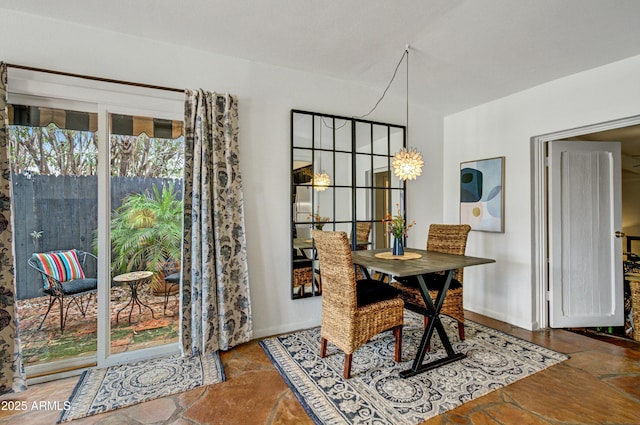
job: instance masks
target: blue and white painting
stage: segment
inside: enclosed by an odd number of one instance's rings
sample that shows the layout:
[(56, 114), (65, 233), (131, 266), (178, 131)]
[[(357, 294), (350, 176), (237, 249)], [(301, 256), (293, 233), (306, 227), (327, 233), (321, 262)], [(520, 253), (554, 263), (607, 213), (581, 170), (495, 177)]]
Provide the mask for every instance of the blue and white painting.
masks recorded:
[(495, 232), (504, 232), (504, 222), (503, 218), (504, 208), (504, 157), (493, 158), (461, 163), (460, 180), (460, 222), (471, 226), (472, 230)]

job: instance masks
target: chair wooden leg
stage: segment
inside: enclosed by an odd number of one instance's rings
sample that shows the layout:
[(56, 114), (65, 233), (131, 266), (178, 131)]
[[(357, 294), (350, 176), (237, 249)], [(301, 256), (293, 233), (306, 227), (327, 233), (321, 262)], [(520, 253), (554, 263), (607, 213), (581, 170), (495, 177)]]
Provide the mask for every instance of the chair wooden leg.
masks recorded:
[(326, 356), (327, 344), (327, 339), (325, 338), (321, 338), (320, 357), (323, 358)]
[(464, 324), (463, 322), (458, 321), (458, 330), (459, 336), (461, 341), (464, 341), (465, 337)]
[(392, 329), (395, 337), (395, 347), (394, 358), (396, 362), (401, 362), (402, 352), (402, 326), (398, 326)]
[(350, 378), (352, 359), (352, 354), (345, 354), (344, 376), (345, 380)]

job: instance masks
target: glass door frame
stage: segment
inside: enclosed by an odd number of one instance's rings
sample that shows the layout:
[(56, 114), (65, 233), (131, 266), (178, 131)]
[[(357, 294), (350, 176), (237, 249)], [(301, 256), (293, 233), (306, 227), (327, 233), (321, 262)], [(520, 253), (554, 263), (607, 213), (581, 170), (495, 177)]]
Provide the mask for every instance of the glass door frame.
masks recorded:
[(111, 248), (110, 225), (111, 196), (110, 143), (109, 118), (110, 114), (118, 114), (136, 116), (145, 116), (173, 120), (184, 120), (183, 111), (153, 110), (146, 108), (127, 107), (105, 103), (98, 106), (98, 140), (106, 140), (106, 147), (98, 150), (98, 251), (106, 254), (98, 256), (98, 282), (108, 282), (109, 284), (98, 285), (98, 318), (97, 363), (98, 367), (104, 367), (146, 359), (169, 354), (176, 354), (180, 352), (180, 346), (178, 342), (118, 353), (111, 353), (111, 311), (110, 307), (111, 275)]
[[(97, 359), (96, 354), (88, 354), (80, 356), (24, 366), (26, 375), (28, 378), (28, 383), (33, 384), (46, 381), (51, 379), (62, 378), (76, 375), (86, 368), (97, 365)], [(59, 97), (51, 97), (39, 95), (23, 90), (11, 90), (12, 86), (10, 81), (7, 103), (10, 104), (20, 104), (38, 107), (43, 107), (55, 109), (72, 110), (92, 113), (96, 113), (98, 109), (97, 103), (86, 100), (79, 101), (74, 99), (67, 99)], [(57, 314), (58, 305), (55, 305), (50, 313)], [(12, 213), (15, 214), (16, 212), (12, 205)], [(96, 132), (94, 137), (98, 138), (98, 132)], [(100, 338), (96, 333), (96, 339)]]
[(85, 368), (94, 366), (102, 367), (180, 352), (180, 342), (110, 355), (110, 313), (109, 309), (111, 280), (110, 271), (111, 255), (109, 230), (110, 220), (110, 157), (108, 113), (116, 113), (176, 120), (184, 120), (184, 94), (162, 90), (91, 80), (68, 76), (12, 68), (8, 75), (8, 103), (20, 103), (20, 99), (29, 98), (39, 99), (40, 106), (62, 107), (68, 109), (72, 105), (83, 105), (74, 109), (98, 113), (98, 130), (96, 134), (98, 149), (97, 173), (98, 177), (98, 247), (100, 254), (98, 258), (98, 300), (97, 349), (96, 354), (25, 367), (27, 376), (38, 376), (27, 382), (33, 383), (73, 376), (81, 373)]

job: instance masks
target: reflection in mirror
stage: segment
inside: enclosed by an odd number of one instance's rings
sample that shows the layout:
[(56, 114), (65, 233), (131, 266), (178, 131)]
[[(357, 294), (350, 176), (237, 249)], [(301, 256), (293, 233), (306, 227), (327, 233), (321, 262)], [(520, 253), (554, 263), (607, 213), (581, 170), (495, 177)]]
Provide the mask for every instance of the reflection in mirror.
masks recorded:
[(350, 120), (335, 119), (335, 150), (340, 151), (351, 152), (352, 148), (352, 129), (351, 131), (352, 121)]
[(390, 167), (392, 156), (405, 144), (405, 127), (356, 119), (296, 110), (291, 111), (291, 136), (292, 172), (291, 183), (292, 205), (292, 298), (299, 298), (322, 295), (322, 274), (311, 236), (311, 230), (316, 227), (326, 231), (344, 231), (349, 236), (353, 249), (376, 249), (389, 247), (389, 236), (385, 234), (381, 221), (387, 212), (397, 213), (396, 202), (400, 205), (404, 214), (405, 197), (404, 182), (394, 177)]
[(296, 147), (303, 148), (312, 148), (313, 121), (310, 115), (297, 114), (292, 118), (295, 120), (292, 125), (293, 132), (292, 135), (292, 145)]
[(372, 127), (372, 137), (373, 141), (372, 145), (373, 153), (380, 155), (389, 155), (390, 148), (389, 141), (390, 130), (388, 126), (374, 125)]
[(336, 210), (335, 219), (340, 222), (345, 222), (351, 224), (353, 217), (352, 199), (353, 189), (349, 187), (336, 187), (335, 190), (336, 206), (337, 206)]
[(372, 171), (372, 160), (375, 158), (371, 155), (355, 154), (356, 166), (356, 185), (359, 187), (371, 187), (372, 185), (373, 172)]
[[(336, 174), (331, 171), (335, 169), (333, 165), (334, 159), (333, 152), (329, 151), (314, 150), (314, 174), (316, 181), (312, 183), (316, 188), (316, 192), (321, 192), (323, 187), (327, 187), (332, 185), (332, 181), (335, 181)], [(317, 179), (319, 175), (324, 175), (326, 181), (320, 182)]]
[(352, 187), (352, 154), (348, 153), (336, 152), (335, 155), (335, 160), (336, 168), (337, 172), (335, 176), (335, 186), (343, 186)]

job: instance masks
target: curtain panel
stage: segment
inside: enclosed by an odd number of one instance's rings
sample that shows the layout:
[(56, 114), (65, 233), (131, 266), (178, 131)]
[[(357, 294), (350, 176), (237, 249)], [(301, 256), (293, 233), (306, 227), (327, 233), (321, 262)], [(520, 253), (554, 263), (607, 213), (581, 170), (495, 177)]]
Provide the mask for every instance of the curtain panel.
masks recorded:
[(18, 331), (18, 323), (15, 308), (14, 260), (12, 242), (11, 195), (10, 168), (7, 134), (8, 119), (7, 98), (7, 64), (0, 62), (0, 363), (0, 394), (27, 389), (23, 368)]
[(186, 90), (185, 95), (185, 158), (184, 201), (183, 280), (181, 306), (182, 315), (181, 336), (183, 354), (189, 355), (227, 349), (252, 339), (252, 324), (249, 291), (244, 214), (238, 150), (238, 119), (237, 98), (228, 94), (218, 94), (201, 90)]

